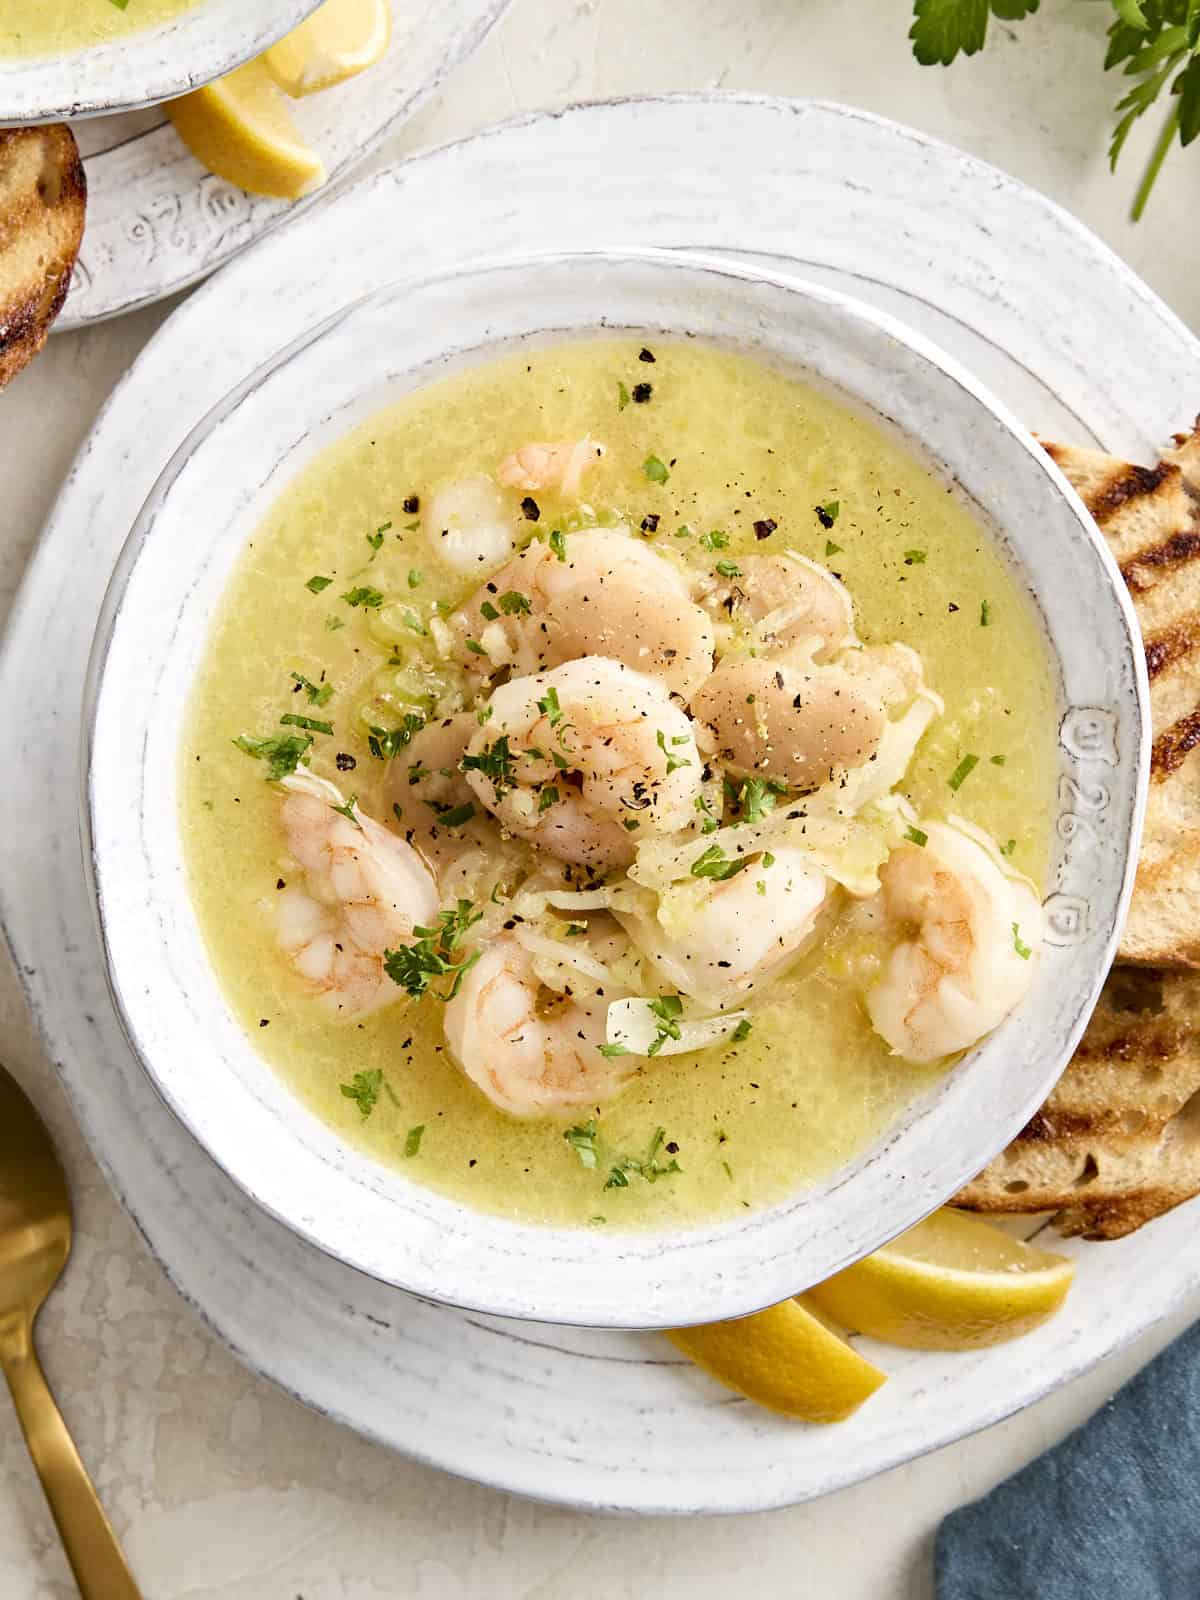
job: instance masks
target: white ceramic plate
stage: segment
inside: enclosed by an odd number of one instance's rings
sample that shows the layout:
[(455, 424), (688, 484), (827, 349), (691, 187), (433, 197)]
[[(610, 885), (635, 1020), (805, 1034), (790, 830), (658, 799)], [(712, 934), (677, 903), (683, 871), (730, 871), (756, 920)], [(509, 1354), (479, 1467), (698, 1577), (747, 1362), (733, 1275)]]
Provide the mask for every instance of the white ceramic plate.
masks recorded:
[[(595, 1327), (662, 1328), (744, 1315), (822, 1280), (914, 1224), (969, 1181), (1032, 1116), (1073, 1051), (1110, 962), (1132, 880), (1149, 748), (1143, 653), (1127, 592), (1099, 535), (1046, 453), (967, 374), (893, 319), (802, 280), (693, 255), (644, 252), (531, 257), (392, 286), (284, 347), (195, 428), (155, 488), (122, 556), (97, 636), (87, 747), (91, 858), (108, 960), (125, 1027), (163, 1096), (213, 1157), (259, 1203), (327, 1252), (375, 1277), (449, 1304), (509, 1316)], [(179, 742), (216, 608), (234, 567), (287, 483), (336, 438), (415, 388), (501, 352), (596, 334), (601, 307), (605, 326), (645, 340), (698, 337), (755, 353), (780, 369), (831, 388), (899, 434), (988, 526), (1017, 583), (1031, 590), (1055, 669), (1061, 784), (1047, 883), (1045, 943), (1021, 1007), (854, 1160), (766, 1211), (684, 1229), (629, 1233), (612, 1214), (605, 1230), (537, 1227), (479, 1213), (369, 1159), (311, 1114), (260, 1057), (221, 994), (193, 907), (178, 817)], [(1085, 793), (1101, 808), (1083, 830), (1073, 813)], [(203, 506), (204, 540), (194, 539), (197, 507)]]
[[(1185, 1207), (1114, 1245), (1069, 1244), (1080, 1277), (1063, 1313), (1031, 1337), (993, 1351), (954, 1356), (876, 1350), (893, 1381), (848, 1424), (820, 1430), (783, 1423), (723, 1392), (654, 1337), (519, 1326), (423, 1304), (339, 1265), (264, 1216), (207, 1159), (155, 1094), (114, 1020), (82, 873), (77, 828), (79, 708), (88, 644), (116, 553), (160, 469), (199, 417), (279, 342), (278, 315), (260, 342), (253, 311), (277, 303), (281, 278), (291, 285), (283, 309), (297, 335), (329, 306), (329, 284), (361, 278), (363, 238), (404, 240), (414, 272), (445, 265), (449, 239), (463, 252), (523, 247), (529, 205), (554, 204), (559, 233), (580, 249), (624, 242), (714, 250), (729, 240), (896, 313), (952, 351), (1039, 431), (1143, 458), (1194, 415), (1200, 395), (1200, 345), (1145, 286), (1084, 228), (1021, 184), (924, 136), (843, 108), (735, 96), (622, 102), (529, 120), (476, 137), (383, 174), (263, 243), (180, 308), (121, 383), (74, 468), (28, 576), (0, 660), (0, 700), (13, 714), (9, 766), (22, 780), (0, 786), (0, 913), (46, 1042), (100, 1159), (179, 1291), (242, 1358), (314, 1407), (393, 1447), (466, 1476), (546, 1500), (639, 1512), (750, 1511), (802, 1500), (855, 1482), (1002, 1418), (1086, 1368), (1154, 1322), (1200, 1281), (1200, 1206)], [(511, 205), (513, 167), (539, 173), (540, 190)], [(245, 335), (235, 352), (220, 335), (235, 312)], [(418, 240), (405, 233), (412, 214), (428, 219)], [(1093, 358), (1103, 328), (1103, 370)]]
[(159, 108), (89, 121), (75, 125), (88, 180), (89, 200), (85, 238), (67, 301), (55, 328), (59, 331), (80, 327), (158, 300), (201, 278), (283, 220), (318, 201), (433, 92), (449, 72), (472, 52), (507, 8), (511, 0), (393, 0), (394, 32), (389, 52), (371, 71), (333, 90), (292, 103), (291, 110), (304, 135), (321, 154), (330, 175), (328, 187), (295, 204), (249, 195), (206, 171), (190, 156)]
[[(229, 71), (268, 47), (311, 13), (321, 0), (200, 0), (193, 7), (167, 23), (101, 45), (54, 56), (0, 57), (0, 126), (88, 117), (144, 106), (179, 95)], [(108, 0), (74, 0), (79, 8), (105, 5)]]

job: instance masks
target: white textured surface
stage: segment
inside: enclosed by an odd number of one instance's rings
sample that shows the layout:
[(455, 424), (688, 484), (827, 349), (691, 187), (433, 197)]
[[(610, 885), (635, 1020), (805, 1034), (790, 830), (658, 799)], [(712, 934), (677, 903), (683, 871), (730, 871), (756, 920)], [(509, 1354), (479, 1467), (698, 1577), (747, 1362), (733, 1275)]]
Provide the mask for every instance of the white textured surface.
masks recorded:
[[(765, 1519), (630, 1527), (541, 1509), (469, 1488), (398, 1460), (308, 1414), (240, 1369), (181, 1309), (94, 1173), (10, 987), (4, 989), (4, 1049), (63, 1138), (80, 1203), (81, 1243), (68, 1281), (45, 1319), (46, 1361), (149, 1592), (162, 1600), (273, 1600), (493, 1594), (553, 1600), (596, 1592), (721, 1596), (750, 1568), (763, 1595), (794, 1595), (802, 1571), (814, 1590), (852, 1600), (927, 1596), (926, 1536), (947, 1508), (978, 1493), (1084, 1415), (1186, 1318), (1183, 1312), (1126, 1354), (1009, 1424), (839, 1497)], [(1200, 284), (1184, 263), (1189, 244), (1177, 223), (1196, 191), (1195, 162), (1174, 161), (1146, 225), (1136, 232), (1122, 222), (1119, 200), (1132, 180), (1111, 184), (1100, 148), (1112, 89), (1086, 66), (1096, 52), (1092, 7), (1024, 24), (1022, 48), (998, 39), (994, 55), (945, 77), (908, 66), (899, 4), (890, 33), (883, 31), (879, 0), (820, 7), (791, 0), (696, 1), (687, 27), (667, 0), (609, 0), (572, 9), (526, 0), (455, 83), (455, 91), (404, 142), (446, 137), (513, 109), (571, 95), (712, 85), (836, 95), (916, 122), (998, 160), (1054, 194), (1103, 231), (1194, 326), (1200, 323)], [(115, 380), (161, 316), (154, 313), (58, 342), (0, 403), (0, 451), (7, 490), (0, 511), (4, 591), (11, 589), (69, 458)], [(11, 1431), (0, 1424), (0, 1591), (14, 1600), (66, 1600), (71, 1591), (43, 1509)]]

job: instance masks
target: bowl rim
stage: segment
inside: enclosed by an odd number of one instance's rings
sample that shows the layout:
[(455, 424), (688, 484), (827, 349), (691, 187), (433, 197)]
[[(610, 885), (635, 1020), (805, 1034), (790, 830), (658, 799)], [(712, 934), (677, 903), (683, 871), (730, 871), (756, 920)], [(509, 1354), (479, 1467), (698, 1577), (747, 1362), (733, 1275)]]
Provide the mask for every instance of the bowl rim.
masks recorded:
[[(1102, 943), (1090, 959), (1085, 997), (1054, 1037), (1062, 1039), (1033, 1087), (1011, 1109), (981, 1157), (976, 1150), (950, 1186), (906, 1209), (903, 1203), (861, 1244), (838, 1256), (826, 1269), (834, 1272), (878, 1248), (942, 1204), (1007, 1142), (1041, 1104), (1077, 1045), (1112, 960), (1133, 885), (1150, 761), (1148, 681), (1136, 617), (1114, 559), (1079, 498), (1059, 469), (1005, 405), (936, 344), (890, 315), (786, 270), (734, 261), (707, 252), (617, 245), (602, 249), (534, 252), (474, 259), (450, 270), (395, 280), (350, 303), (283, 347), (230, 390), (189, 432), (160, 473), (124, 543), (104, 598), (87, 670), (82, 720), (81, 829), (84, 863), (105, 960), (106, 978), (121, 1028), (156, 1091), (206, 1152), (257, 1205), (319, 1249), (358, 1270), (432, 1301), (476, 1313), (597, 1328), (647, 1330), (741, 1317), (799, 1290), (780, 1275), (733, 1300), (694, 1280), (695, 1261), (674, 1287), (670, 1310), (631, 1316), (628, 1295), (616, 1306), (583, 1314), (541, 1287), (515, 1295), (444, 1286), (440, 1276), (387, 1266), (277, 1198), (257, 1176), (232, 1163), (201, 1131), (156, 1071), (119, 978), (105, 899), (105, 866), (98, 848), (96, 729), (104, 704), (106, 668), (129, 585), (159, 512), (199, 445), (251, 396), (296, 358), (357, 315), (392, 300), (506, 273), (586, 266), (601, 268), (642, 267), (763, 285), (818, 305), (898, 345), (960, 390), (1036, 465), (1052, 496), (1070, 513), (1071, 538), (1080, 540), (1094, 562), (1128, 658), (1126, 737), (1133, 743), (1127, 809), (1118, 834), (1119, 892), (1104, 910)], [(920, 1099), (861, 1156), (864, 1169), (887, 1154), (923, 1118)], [(712, 1244), (717, 1240), (647, 1229), (608, 1235), (628, 1245)], [(596, 1231), (511, 1223), (500, 1225), (545, 1240), (597, 1240)], [(716, 1227), (740, 1238), (780, 1210), (773, 1207)], [(436, 1200), (465, 1214), (476, 1230), (498, 1219), (435, 1194)], [(833, 1195), (859, 1174), (853, 1167), (835, 1175), (819, 1196)], [(886, 414), (856, 394), (852, 402), (878, 420)], [(1012, 553), (1033, 594), (1039, 593), (1022, 558)], [(1046, 647), (1058, 667), (1058, 650), (1046, 627)], [(909, 434), (906, 447), (920, 458), (921, 441)], [(966, 1058), (983, 1055), (994, 1035)], [(590, 326), (599, 333), (607, 324), (599, 315)], [(564, 337), (586, 337), (582, 324)], [(802, 1203), (809, 1191), (804, 1189), (787, 1204)], [(650, 325), (629, 319), (630, 332)], [(938, 1081), (949, 1086), (960, 1067)], [(486, 359), (486, 348), (476, 347), (475, 360)]]
[(192, 8), (159, 24), (108, 42), (49, 55), (0, 55), (0, 124), (11, 127), (82, 119), (142, 109), (188, 93), (236, 69), (271, 46), (318, 8), (322, 0), (233, 0), (197, 0)]

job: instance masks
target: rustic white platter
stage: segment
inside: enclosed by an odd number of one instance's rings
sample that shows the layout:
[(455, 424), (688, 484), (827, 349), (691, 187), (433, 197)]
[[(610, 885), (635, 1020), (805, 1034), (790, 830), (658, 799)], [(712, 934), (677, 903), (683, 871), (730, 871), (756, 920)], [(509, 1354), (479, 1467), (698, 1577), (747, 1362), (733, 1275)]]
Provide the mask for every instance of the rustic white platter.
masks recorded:
[[(77, 829), (80, 694), (92, 629), (115, 555), (160, 468), (193, 424), (239, 377), (345, 300), (392, 279), (397, 249), (416, 273), (453, 259), (523, 249), (531, 214), (554, 215), (557, 246), (592, 249), (618, 243), (731, 250), (785, 261), (898, 315), (943, 344), (1041, 432), (1145, 457), (1200, 404), (1200, 344), (1112, 254), (1067, 215), (996, 170), (909, 131), (845, 108), (739, 97), (687, 97), (600, 105), (511, 124), (387, 171), (263, 242), (190, 299), (163, 328), (116, 391), (67, 482), (19, 599), (0, 661), (0, 698), (14, 722), (10, 769), (21, 781), (0, 787), (0, 913), (38, 1021), (96, 1152), (174, 1284), (243, 1359), (313, 1406), (416, 1458), (505, 1489), (594, 1509), (674, 1513), (761, 1510), (830, 1492), (992, 1423), (1080, 1373), (1165, 1314), (1200, 1278), (1200, 1207), (1186, 1207), (1116, 1245), (1071, 1244), (1079, 1280), (1063, 1314), (1032, 1337), (987, 1353), (945, 1356), (872, 1349), (893, 1379), (851, 1422), (825, 1430), (781, 1422), (722, 1391), (655, 1337), (514, 1324), (418, 1302), (335, 1263), (256, 1210), (204, 1156), (158, 1099), (124, 1041), (110, 1004), (83, 878)], [(241, 330), (236, 347), (222, 335), (233, 317)]]
[(158, 300), (198, 280), (283, 220), (317, 201), (420, 105), (478, 44), (507, 8), (511, 0), (393, 0), (393, 38), (386, 56), (367, 73), (337, 88), (290, 104), (302, 132), (321, 154), (329, 174), (327, 187), (295, 204), (250, 195), (206, 171), (187, 151), (159, 107), (94, 119), (74, 125), (88, 178), (89, 200), (85, 237), (68, 298), (57, 325), (60, 331), (94, 322)]

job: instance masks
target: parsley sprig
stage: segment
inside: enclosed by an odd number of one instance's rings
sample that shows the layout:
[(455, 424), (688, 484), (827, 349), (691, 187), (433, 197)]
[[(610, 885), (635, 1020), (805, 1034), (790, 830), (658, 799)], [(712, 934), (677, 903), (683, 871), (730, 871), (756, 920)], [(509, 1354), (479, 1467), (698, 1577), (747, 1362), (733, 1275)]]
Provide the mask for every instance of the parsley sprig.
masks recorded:
[[(467, 973), (478, 960), (481, 952), (477, 949), (462, 959), (462, 941), (465, 935), (482, 917), (482, 911), (476, 911), (470, 900), (459, 899), (455, 907), (440, 911), (436, 927), (413, 926), (414, 942), (385, 952), (384, 966), (388, 976), (414, 999), (422, 999), (427, 993), (444, 1002), (456, 996)], [(447, 974), (452, 979), (443, 991), (432, 987), (433, 979)]]
[[(1110, 165), (1114, 170), (1132, 127), (1167, 92), (1170, 105), (1157, 142), (1135, 196), (1132, 211), (1135, 222), (1142, 216), (1158, 174), (1176, 138), (1185, 147), (1200, 136), (1200, 0), (1107, 0), (1116, 16), (1109, 26), (1105, 70), (1120, 70), (1125, 78), (1136, 80), (1115, 107), (1116, 121), (1109, 147)], [(910, 38), (919, 63), (950, 65), (960, 53), (970, 56), (985, 47), (990, 17), (1016, 22), (1038, 11), (1040, 0), (915, 0)]]

